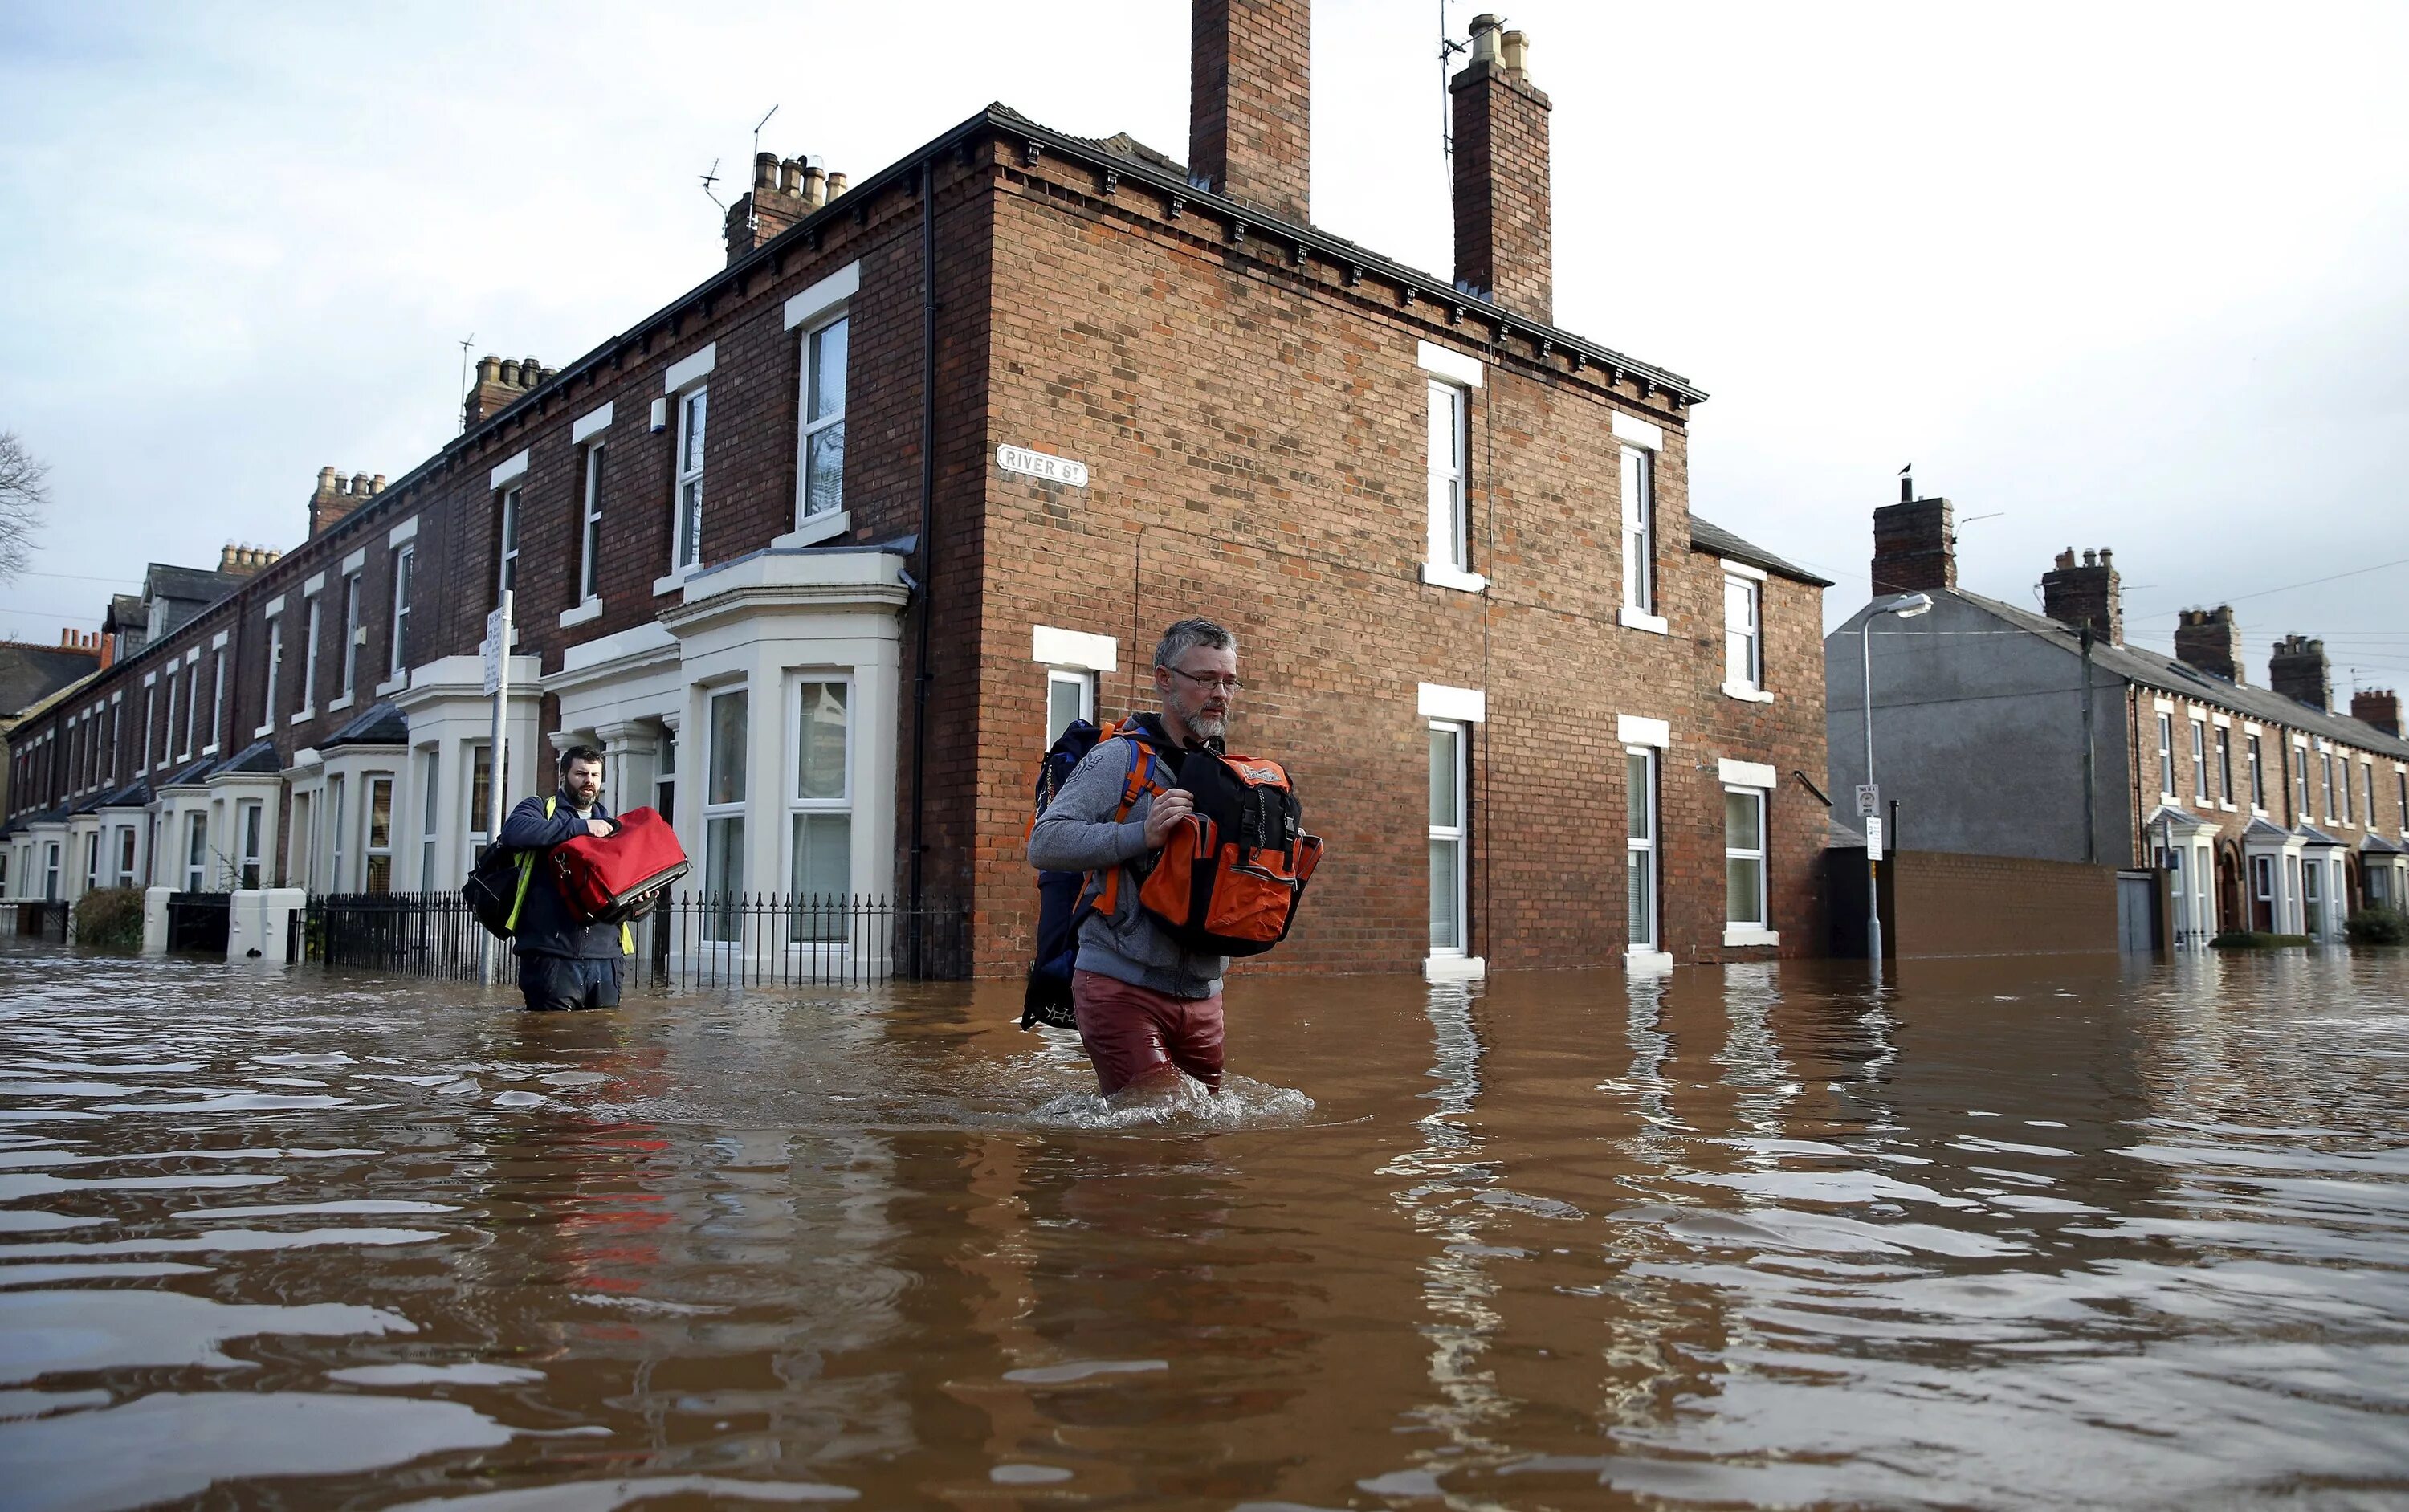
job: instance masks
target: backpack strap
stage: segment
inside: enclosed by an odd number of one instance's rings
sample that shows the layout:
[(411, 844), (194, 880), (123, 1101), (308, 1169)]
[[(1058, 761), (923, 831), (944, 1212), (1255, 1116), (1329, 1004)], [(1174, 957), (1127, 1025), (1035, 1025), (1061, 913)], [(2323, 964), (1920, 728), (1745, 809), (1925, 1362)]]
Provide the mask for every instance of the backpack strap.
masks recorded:
[[(1115, 824), (1124, 823), (1140, 797), (1167, 791), (1166, 787), (1153, 778), (1154, 753), (1151, 742), (1132, 732), (1141, 727), (1132, 719), (1120, 735), (1132, 748), (1120, 800), (1115, 814)], [(1115, 865), (1091, 874), (1078, 914), (1075, 915), (1075, 929), (1088, 912), (1099, 911), (1108, 914), (1116, 910), (1122, 866)]]
[[(522, 853), (517, 857), (518, 879), (512, 909), (505, 926), (514, 932), (532, 879), (534, 857), (532, 853)], [(624, 955), (632, 956), (634, 952), (631, 927), (624, 920), (619, 927), (620, 941)], [(546, 819), (554, 818), (557, 805), (557, 796), (546, 797), (544, 812)]]

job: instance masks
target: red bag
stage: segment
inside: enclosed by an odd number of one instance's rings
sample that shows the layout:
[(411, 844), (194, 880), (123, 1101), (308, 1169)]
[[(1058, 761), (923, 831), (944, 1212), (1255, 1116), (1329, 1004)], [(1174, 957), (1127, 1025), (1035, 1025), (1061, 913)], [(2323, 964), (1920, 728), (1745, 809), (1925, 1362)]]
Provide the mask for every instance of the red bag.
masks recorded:
[(562, 895), (573, 912), (585, 923), (618, 922), (629, 915), (634, 899), (668, 886), (685, 875), (691, 866), (668, 822), (652, 808), (640, 808), (617, 816), (617, 828), (609, 837), (579, 836), (556, 845), (549, 852)]

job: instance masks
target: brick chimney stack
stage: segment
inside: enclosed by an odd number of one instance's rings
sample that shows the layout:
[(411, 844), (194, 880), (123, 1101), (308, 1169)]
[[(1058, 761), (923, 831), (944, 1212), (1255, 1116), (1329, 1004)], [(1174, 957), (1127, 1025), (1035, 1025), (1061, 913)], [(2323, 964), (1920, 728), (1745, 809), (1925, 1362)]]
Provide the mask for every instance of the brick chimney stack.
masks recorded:
[(756, 155), (752, 189), (728, 209), (724, 230), (728, 261), (730, 266), (844, 193), (847, 181), (845, 174), (829, 174), (803, 156), (782, 160), (770, 152)]
[(2323, 712), (2331, 712), (2331, 691), (2330, 667), (2322, 641), (2295, 634), (2286, 636), (2275, 642), (2270, 661), (2269, 682), (2272, 691)]
[(1472, 20), (1470, 63), (1449, 83), (1451, 102), (1455, 275), (1458, 284), (1480, 292), (1499, 306), (1544, 324), (1552, 324), (1550, 98), (1528, 80), (1526, 39), (1520, 31), (1501, 31), (1495, 16), (1483, 14)]
[[(315, 491), (310, 498), (309, 537), (313, 539), (384, 490), (385, 476), (356, 473), (348, 479), (340, 478), (332, 467), (322, 468)], [(222, 554), (222, 569), (225, 558)]]
[(1299, 224), (1309, 223), (1310, 91), (1310, 0), (1193, 0), (1191, 15), (1191, 94), (1189, 173), (1206, 187)]
[(2230, 606), (2221, 605), (2213, 610), (2187, 609), (2181, 612), (2174, 636), (2174, 652), (2178, 661), (2240, 685), (2244, 683), (2241, 634)]
[(1911, 592), (1956, 588), (1957, 577), (1955, 551), (1954, 504), (1944, 497), (1915, 499), (1911, 482), (1902, 479), (1900, 501), (1874, 511), (1874, 554), (1871, 566), (1872, 594), (1876, 598)]
[(2399, 695), (2393, 689), (2365, 689), (2354, 692), (2352, 702), (2352, 717), (2397, 739), (2402, 735)]
[(2120, 578), (2113, 564), (2112, 549), (2084, 550), (2080, 567), (2070, 547), (2058, 555), (2052, 569), (2041, 580), (2044, 612), (2048, 617), (2074, 627), (2087, 626), (2113, 644), (2123, 645)]
[[(281, 551), (228, 542), (223, 547), (219, 572), (246, 578), (256, 575), (262, 569), (281, 558)], [(382, 491), (384, 480), (382, 475), (377, 475), (370, 482), (370, 493)]]
[(534, 356), (522, 359), (498, 358), (489, 354), (478, 359), (475, 383), (464, 402), (465, 428), (471, 427), (506, 408), (555, 375), (555, 369), (543, 367)]

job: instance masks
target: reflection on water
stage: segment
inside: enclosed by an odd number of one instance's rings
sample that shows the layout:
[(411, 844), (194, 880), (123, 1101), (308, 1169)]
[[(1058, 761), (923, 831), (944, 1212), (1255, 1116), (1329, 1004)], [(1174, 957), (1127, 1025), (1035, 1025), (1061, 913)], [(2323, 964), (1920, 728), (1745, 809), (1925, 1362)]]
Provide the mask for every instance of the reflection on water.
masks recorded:
[(1105, 1104), (1069, 1036), (1021, 1033), (1008, 984), (632, 1004), (625, 1013), (529, 1018), (469, 989), (72, 958), (22, 946), (0, 955), (0, 1461), (8, 1505), (104, 1509), (187, 1498), (537, 1510), (705, 1503), (1254, 1507), (2218, 1504), (2276, 1496), (2349, 1505), (2409, 1493), (2409, 958), (2336, 954), (2138, 967), (2109, 961), (1912, 963), (1876, 999), (1845, 963), (1507, 978), (1470, 988), (1389, 979), (1238, 981), (1228, 1087)]

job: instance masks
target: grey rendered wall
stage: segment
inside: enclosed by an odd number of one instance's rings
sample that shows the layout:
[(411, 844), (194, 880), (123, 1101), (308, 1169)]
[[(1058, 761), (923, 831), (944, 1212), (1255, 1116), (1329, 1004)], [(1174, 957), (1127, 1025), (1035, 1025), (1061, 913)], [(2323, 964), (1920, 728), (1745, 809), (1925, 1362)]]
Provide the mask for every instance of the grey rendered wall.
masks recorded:
[[(1899, 841), (1911, 849), (2080, 862), (2085, 859), (2082, 746), (2082, 660), (2078, 655), (1947, 594), (1936, 594), (1932, 612), (1910, 622), (1884, 615), (1873, 626), (1874, 766), (1886, 800), (1899, 801)], [(2123, 683), (2094, 669), (2097, 863), (2116, 867), (2128, 864), (2131, 825)], [(1837, 814), (1854, 825), (1854, 791), (1865, 770), (1859, 651), (1862, 610), (1825, 641), (1830, 773)]]

